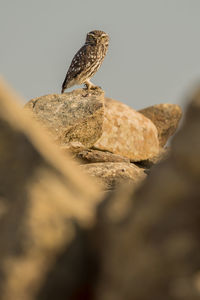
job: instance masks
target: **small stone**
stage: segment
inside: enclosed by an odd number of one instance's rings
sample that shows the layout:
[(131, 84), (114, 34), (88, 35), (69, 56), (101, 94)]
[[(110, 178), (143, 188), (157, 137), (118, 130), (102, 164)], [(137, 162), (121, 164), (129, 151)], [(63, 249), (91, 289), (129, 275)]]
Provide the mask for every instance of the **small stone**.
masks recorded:
[(105, 151), (96, 150), (92, 149), (88, 149), (78, 153), (76, 156), (82, 162), (88, 163), (107, 162), (125, 162), (129, 163), (130, 161), (128, 158), (115, 154)]
[(179, 105), (171, 104), (165, 103), (167, 104), (161, 104), (148, 107), (139, 111), (141, 113), (146, 117), (150, 119), (155, 125), (158, 131), (158, 137), (160, 146), (163, 147), (167, 142), (170, 136), (172, 136), (175, 132), (177, 128), (182, 115), (182, 111)]
[(85, 164), (81, 166), (82, 170), (83, 170), (89, 175), (96, 178), (103, 186), (105, 190), (117, 188), (120, 184), (124, 183), (128, 184), (136, 184), (138, 183), (146, 177), (144, 170), (140, 168), (133, 164), (123, 162), (119, 163), (113, 162), (105, 162), (103, 163), (97, 163)]

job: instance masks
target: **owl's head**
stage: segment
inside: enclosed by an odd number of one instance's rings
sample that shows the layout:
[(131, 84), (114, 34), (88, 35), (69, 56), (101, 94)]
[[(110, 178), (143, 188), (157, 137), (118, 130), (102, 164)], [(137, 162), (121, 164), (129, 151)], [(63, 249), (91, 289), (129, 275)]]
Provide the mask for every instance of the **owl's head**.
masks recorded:
[(99, 44), (103, 44), (108, 46), (109, 41), (109, 37), (107, 33), (104, 32), (99, 30), (96, 30), (92, 31), (87, 34), (86, 41), (87, 44), (95, 45)]

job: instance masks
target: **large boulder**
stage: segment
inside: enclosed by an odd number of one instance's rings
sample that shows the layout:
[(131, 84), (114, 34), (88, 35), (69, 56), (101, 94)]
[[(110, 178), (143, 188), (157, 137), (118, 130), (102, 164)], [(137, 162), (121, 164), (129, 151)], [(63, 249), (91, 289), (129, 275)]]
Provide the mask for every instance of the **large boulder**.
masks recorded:
[(165, 103), (167, 104), (160, 104), (148, 107), (143, 109), (139, 111), (141, 113), (146, 117), (150, 119), (155, 125), (158, 131), (158, 137), (160, 146), (162, 147), (166, 144), (168, 140), (175, 132), (177, 128), (182, 115), (182, 111), (180, 107), (180, 106), (173, 104)]
[(26, 109), (32, 112), (35, 119), (40, 122), (41, 126), (47, 129), (55, 141), (64, 148), (74, 151), (91, 147), (99, 139), (102, 134), (102, 130), (104, 110), (104, 104), (103, 102), (104, 98), (103, 91), (100, 89), (96, 90), (89, 94), (85, 90), (81, 89), (79, 90), (75, 90), (69, 93), (48, 95), (30, 100), (25, 106)]
[(112, 152), (112, 153), (123, 156), (134, 161), (142, 160), (150, 158), (156, 155), (159, 150), (159, 144), (157, 134), (157, 130), (154, 124), (148, 119), (139, 113), (124, 104), (109, 98), (104, 98), (103, 90), (97, 89), (89, 93), (83, 89), (79, 89), (65, 94), (47, 95), (29, 101), (24, 107), (32, 112), (34, 117), (44, 127), (49, 131), (53, 138), (64, 150), (68, 149), (75, 153), (92, 147), (95, 149)]
[(159, 151), (159, 144), (157, 130), (155, 126), (149, 119), (145, 117), (141, 114), (128, 106), (122, 103), (115, 100), (109, 98), (105, 98), (105, 110), (104, 117), (103, 130), (102, 134), (100, 138), (94, 145), (95, 148), (102, 150), (106, 150), (126, 157), (134, 161), (144, 160), (152, 157), (156, 155)]

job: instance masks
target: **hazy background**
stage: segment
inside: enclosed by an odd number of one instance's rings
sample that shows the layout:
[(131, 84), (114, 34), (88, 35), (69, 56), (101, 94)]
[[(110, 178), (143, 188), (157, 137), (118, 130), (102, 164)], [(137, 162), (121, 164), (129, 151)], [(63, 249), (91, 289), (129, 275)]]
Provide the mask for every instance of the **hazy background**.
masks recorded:
[(183, 94), (187, 91), (190, 86), (200, 78), (200, 0), (125, 0), (121, 1), (113, 0), (82, 0), (77, 1), (67, 0), (37, 0), (33, 1), (27, 0), (0, 0), (0, 72), (17, 91), (27, 100), (31, 98), (50, 93), (59, 93), (67, 70), (74, 55), (84, 42), (86, 34), (90, 30), (98, 29), (106, 31), (111, 36), (109, 51), (103, 65), (92, 80), (95, 84), (99, 85), (106, 91), (106, 95), (124, 102), (137, 109), (161, 102), (181, 103)]

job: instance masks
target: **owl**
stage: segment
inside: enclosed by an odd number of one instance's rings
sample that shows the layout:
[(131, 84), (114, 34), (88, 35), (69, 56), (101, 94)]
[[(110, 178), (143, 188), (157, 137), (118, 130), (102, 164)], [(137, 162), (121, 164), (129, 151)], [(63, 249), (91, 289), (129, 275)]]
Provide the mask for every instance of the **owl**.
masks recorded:
[(94, 30), (87, 34), (85, 43), (76, 54), (73, 59), (69, 68), (66, 76), (64, 81), (62, 85), (62, 89), (61, 93), (63, 93), (65, 89), (69, 88), (76, 85), (84, 84), (87, 90), (92, 89), (97, 87), (90, 82), (90, 78), (95, 74), (101, 65), (106, 54), (108, 49), (109, 40), (109, 36), (105, 32), (98, 30)]

